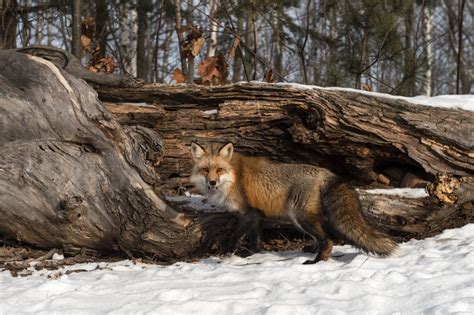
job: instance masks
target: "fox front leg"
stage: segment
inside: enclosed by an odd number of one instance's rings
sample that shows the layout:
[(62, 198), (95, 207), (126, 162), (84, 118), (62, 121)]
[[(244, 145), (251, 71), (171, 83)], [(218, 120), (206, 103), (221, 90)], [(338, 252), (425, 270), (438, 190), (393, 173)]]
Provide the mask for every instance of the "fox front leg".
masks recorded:
[[(235, 254), (242, 257), (246, 257), (258, 252), (258, 247), (260, 240), (261, 231), (262, 217), (256, 209), (248, 209), (247, 211), (239, 213), (239, 223), (237, 228), (229, 245), (232, 246), (237, 247)], [(247, 242), (242, 245), (240, 243), (246, 236)]]
[(244, 226), (247, 226), (247, 232), (246, 232), (248, 240), (247, 247), (248, 251), (255, 253), (259, 251), (259, 245), (261, 236), (262, 222), (263, 218), (256, 209), (250, 209), (252, 210), (245, 214), (242, 222)]

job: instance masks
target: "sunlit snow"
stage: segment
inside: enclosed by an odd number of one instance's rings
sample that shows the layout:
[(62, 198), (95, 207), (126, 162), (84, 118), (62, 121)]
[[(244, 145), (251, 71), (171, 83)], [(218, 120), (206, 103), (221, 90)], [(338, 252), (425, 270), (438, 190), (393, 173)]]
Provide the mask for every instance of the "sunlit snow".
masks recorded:
[[(263, 253), (244, 258), (233, 256), (221, 258), (213, 257), (194, 263), (183, 262), (168, 266), (135, 264), (128, 260), (115, 263), (95, 263), (74, 265), (58, 271), (38, 271), (27, 277), (13, 277), (6, 271), (0, 273), (0, 314), (31, 312), (37, 314), (91, 313), (188, 314), (340, 314), (344, 313), (367, 314), (420, 314), (473, 313), (474, 304), (474, 223), (461, 228), (448, 230), (438, 236), (422, 240), (413, 240), (401, 245), (400, 249), (394, 257), (380, 258), (369, 256), (349, 246), (335, 246), (332, 259), (312, 265), (301, 264), (311, 255), (298, 252)], [(86, 269), (91, 271), (78, 273), (64, 274), (66, 270)], [(46, 277), (53, 274), (58, 277), (53, 280)]]

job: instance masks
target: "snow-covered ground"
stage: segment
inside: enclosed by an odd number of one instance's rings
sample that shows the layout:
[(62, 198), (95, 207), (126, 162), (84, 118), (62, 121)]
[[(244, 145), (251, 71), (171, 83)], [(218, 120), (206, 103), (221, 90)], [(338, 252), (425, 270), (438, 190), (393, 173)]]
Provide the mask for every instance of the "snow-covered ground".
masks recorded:
[[(313, 255), (298, 252), (260, 253), (247, 258), (231, 257), (214, 257), (194, 263), (179, 263), (169, 266), (162, 266), (134, 263), (128, 260), (115, 263), (102, 263), (80, 264), (53, 271), (36, 271), (28, 277), (12, 277), (8, 271), (0, 272), (0, 314), (26, 313), (49, 314), (81, 313), (86, 314), (120, 313), (187, 314), (342, 314), (346, 313), (365, 314), (453, 314), (474, 314), (474, 223), (461, 228), (449, 230), (438, 236), (420, 241), (413, 240), (403, 244), (395, 256), (387, 258), (378, 258), (366, 255), (349, 246), (335, 246), (332, 259), (312, 265), (301, 264)], [(457, 108), (474, 112), (474, 95), (426, 97), (409, 98), (379, 94), (380, 96), (397, 98), (421, 105)], [(427, 194), (422, 190), (412, 191), (402, 190), (394, 191), (374, 190), (370, 193), (395, 194), (405, 197), (422, 198)], [(201, 197), (194, 200), (195, 208), (208, 209)], [(83, 270), (90, 271), (66, 274), (68, 270)], [(321, 88), (296, 85), (292, 85), (298, 88)], [(371, 93), (362, 91), (352, 90), (359, 93)], [(216, 111), (207, 111), (212, 116)]]
[[(419, 241), (413, 240), (403, 244), (395, 257), (385, 258), (370, 257), (349, 246), (335, 246), (332, 259), (312, 265), (301, 265), (310, 255), (298, 252), (268, 253), (257, 254), (247, 258), (232, 257), (222, 258), (213, 257), (194, 263), (178, 263), (168, 267), (135, 263), (128, 260), (115, 263), (82, 264), (55, 271), (39, 271), (30, 276), (13, 278), (9, 272), (0, 272), (0, 314), (6, 314), (30, 312), (37, 314), (93, 313), (188, 314), (341, 314), (345, 313), (370, 314), (396, 313), (401, 314), (440, 314), (455, 313), (474, 314), (474, 223), (458, 229), (448, 230), (439, 236)], [(66, 270), (85, 269), (92, 271), (78, 273), (64, 274)]]

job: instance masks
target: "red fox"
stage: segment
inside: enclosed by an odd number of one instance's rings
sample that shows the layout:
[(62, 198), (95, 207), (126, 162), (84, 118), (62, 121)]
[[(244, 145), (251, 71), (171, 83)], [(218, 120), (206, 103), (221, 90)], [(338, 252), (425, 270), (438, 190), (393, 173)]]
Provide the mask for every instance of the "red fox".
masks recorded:
[(370, 226), (364, 219), (361, 213), (361, 205), (355, 190), (327, 169), (303, 164), (287, 164), (275, 162), (262, 157), (248, 157), (234, 152), (232, 143), (223, 144), (213, 143), (202, 145), (192, 142), (191, 149), (194, 165), (190, 180), (201, 193), (207, 196), (209, 201), (232, 212), (237, 212), (243, 215), (250, 211), (257, 209), (266, 217), (288, 219), (302, 232), (310, 235), (316, 242), (318, 248), (317, 257), (304, 263), (313, 263), (330, 258), (333, 243), (328, 237), (337, 237), (367, 252), (387, 256), (394, 252), (398, 245), (388, 236)]

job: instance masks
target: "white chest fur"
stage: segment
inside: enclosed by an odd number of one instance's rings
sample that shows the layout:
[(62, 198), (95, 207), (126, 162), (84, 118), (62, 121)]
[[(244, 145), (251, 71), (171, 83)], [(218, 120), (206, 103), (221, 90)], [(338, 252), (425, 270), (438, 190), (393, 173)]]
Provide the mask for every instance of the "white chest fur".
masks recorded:
[(229, 199), (229, 195), (221, 191), (217, 191), (213, 193), (210, 193), (206, 196), (208, 197), (208, 201), (216, 206), (225, 210), (229, 212), (242, 212), (242, 210), (230, 197)]

